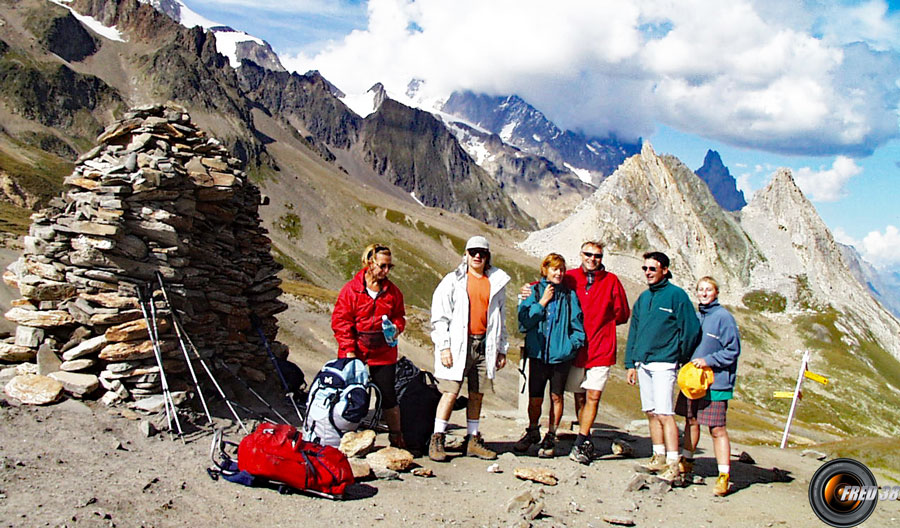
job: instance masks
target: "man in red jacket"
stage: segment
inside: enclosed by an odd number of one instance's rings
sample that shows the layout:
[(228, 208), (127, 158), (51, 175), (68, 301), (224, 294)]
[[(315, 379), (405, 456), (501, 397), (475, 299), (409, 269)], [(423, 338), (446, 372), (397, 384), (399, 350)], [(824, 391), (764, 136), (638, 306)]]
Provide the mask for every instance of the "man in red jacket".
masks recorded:
[(396, 326), (398, 336), (405, 328), (405, 307), (402, 293), (387, 277), (393, 267), (391, 250), (382, 244), (370, 244), (364, 251), (361, 259), (363, 267), (340, 291), (332, 315), (332, 327), (338, 346), (338, 357), (358, 358), (368, 365), (371, 379), (381, 392), (381, 403), (389, 430), (391, 446), (403, 447), (399, 407), (395, 390), (396, 366), (398, 359), (398, 346), (390, 346), (386, 341), (382, 328), (382, 317), (386, 316)]
[[(575, 291), (583, 313), (586, 336), (586, 346), (581, 349), (575, 359), (567, 383), (566, 390), (573, 391), (580, 430), (569, 458), (584, 464), (590, 464), (594, 456), (594, 447), (589, 434), (597, 415), (600, 399), (609, 376), (610, 367), (616, 362), (616, 351), (617, 345), (616, 326), (627, 322), (630, 316), (630, 309), (624, 288), (616, 275), (605, 270), (602, 263), (603, 245), (597, 241), (587, 241), (582, 244), (580, 254), (582, 266), (566, 271), (565, 284)], [(520, 293), (530, 295), (531, 287), (526, 284)], [(518, 442), (523, 444), (533, 439), (524, 437)]]
[(608, 379), (610, 368), (616, 361), (617, 340), (616, 326), (626, 323), (630, 316), (630, 309), (624, 288), (616, 275), (605, 270), (602, 263), (603, 247), (599, 241), (588, 241), (581, 246), (582, 267), (567, 271), (567, 284), (576, 291), (584, 314), (584, 324), (588, 342), (580, 351), (573, 364), (567, 385), (567, 390), (573, 390), (580, 430), (569, 458), (584, 464), (590, 464), (594, 455), (594, 447), (590, 438), (591, 428), (597, 416), (600, 399)]

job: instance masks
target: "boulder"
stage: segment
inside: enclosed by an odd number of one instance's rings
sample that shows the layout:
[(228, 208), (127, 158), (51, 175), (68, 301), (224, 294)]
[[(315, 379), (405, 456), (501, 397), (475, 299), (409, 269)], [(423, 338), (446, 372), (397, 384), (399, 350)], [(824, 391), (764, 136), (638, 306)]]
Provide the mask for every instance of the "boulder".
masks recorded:
[(376, 433), (372, 430), (363, 430), (359, 431), (353, 431), (345, 433), (341, 439), (339, 450), (349, 458), (360, 457), (364, 457), (371, 452), (374, 447), (376, 438)]
[(50, 374), (49, 377), (61, 383), (65, 391), (77, 397), (82, 397), (89, 394), (100, 386), (98, 377), (92, 374), (88, 374), (71, 372), (58, 371)]
[(101, 335), (83, 341), (67, 351), (63, 352), (62, 357), (64, 360), (69, 361), (93, 354), (104, 348), (108, 343), (105, 335)]
[(0, 342), (0, 361), (9, 362), (18, 362), (29, 361), (35, 358), (35, 351), (34, 349), (14, 344)]
[(41, 346), (36, 355), (36, 359), (38, 366), (38, 373), (45, 376), (55, 372), (59, 371), (62, 362), (53, 350), (46, 344)]
[(387, 447), (373, 453), (366, 454), (366, 460), (375, 471), (380, 468), (401, 472), (410, 469), (413, 463), (413, 456), (408, 450), (392, 447)]
[(75, 372), (87, 369), (93, 367), (96, 363), (94, 359), (80, 358), (82, 359), (77, 359), (65, 361), (59, 366), (59, 370), (69, 372)]
[(60, 310), (30, 310), (19, 307), (15, 307), (6, 312), (5, 317), (12, 322), (25, 326), (43, 328), (51, 328), (68, 325), (75, 323), (74, 319), (68, 312)]
[(49, 377), (35, 374), (23, 374), (13, 378), (4, 386), (4, 391), (7, 395), (20, 401), (25, 404), (42, 405), (54, 402), (58, 399), (63, 389), (63, 385), (58, 381)]
[[(112, 342), (124, 342), (148, 338), (148, 323), (143, 319), (138, 319), (110, 327), (105, 334), (107, 341)], [(168, 331), (170, 326), (167, 319), (157, 319), (157, 329), (159, 333), (164, 333)]]
[(43, 340), (45, 333), (43, 329), (32, 327), (19, 325), (16, 329), (15, 342), (16, 345), (23, 347), (37, 348)]

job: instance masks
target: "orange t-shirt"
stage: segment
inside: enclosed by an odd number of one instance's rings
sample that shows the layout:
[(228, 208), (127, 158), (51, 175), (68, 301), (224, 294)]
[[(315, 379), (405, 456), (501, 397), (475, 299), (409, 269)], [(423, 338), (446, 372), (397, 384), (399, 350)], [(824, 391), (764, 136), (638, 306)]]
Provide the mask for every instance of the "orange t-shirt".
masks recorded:
[(487, 319), (488, 305), (490, 297), (490, 282), (487, 276), (478, 277), (468, 271), (467, 276), (467, 292), (469, 300), (469, 329), (468, 333), (472, 335), (481, 335), (486, 334), (487, 328)]

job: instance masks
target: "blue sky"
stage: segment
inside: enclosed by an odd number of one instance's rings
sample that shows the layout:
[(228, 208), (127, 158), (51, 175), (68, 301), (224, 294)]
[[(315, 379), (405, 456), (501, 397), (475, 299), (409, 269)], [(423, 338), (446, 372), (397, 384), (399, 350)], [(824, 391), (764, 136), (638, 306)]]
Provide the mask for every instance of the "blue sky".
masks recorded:
[(459, 88), (495, 94), (518, 93), (561, 126), (594, 134), (649, 138), (657, 151), (674, 154), (692, 168), (699, 168), (707, 149), (717, 150), (747, 196), (764, 186), (777, 167), (787, 167), (839, 240), (854, 244), (869, 261), (882, 266), (900, 266), (900, 214), (893, 202), (900, 198), (900, 115), (900, 3), (883, 1), (781, 0), (560, 0), (551, 4), (540, 0), (359, 0), (183, 0), (193, 11), (269, 41), (287, 67), (301, 73), (314, 68), (347, 93), (362, 93), (376, 81), (401, 94), (411, 78), (425, 79), (425, 89), (437, 97)]

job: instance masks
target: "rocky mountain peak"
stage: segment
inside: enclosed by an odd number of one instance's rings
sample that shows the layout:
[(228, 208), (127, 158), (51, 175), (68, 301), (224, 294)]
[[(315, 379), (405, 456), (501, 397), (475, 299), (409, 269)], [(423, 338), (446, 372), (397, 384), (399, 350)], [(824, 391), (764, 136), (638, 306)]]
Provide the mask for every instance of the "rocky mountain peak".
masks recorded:
[(555, 226), (534, 233), (522, 244), (531, 254), (540, 255), (555, 250), (575, 258), (582, 240), (597, 239), (605, 241), (608, 246), (606, 265), (618, 273), (641, 281), (638, 263), (642, 252), (657, 250), (667, 253), (672, 260), (672, 269), (677, 282), (688, 285), (705, 274), (714, 274), (730, 287), (735, 290), (748, 281), (751, 265), (759, 256), (734, 219), (723, 213), (706, 187), (686, 166), (673, 156), (659, 156), (649, 142), (644, 142), (640, 154), (627, 159), (572, 215)]
[(702, 167), (695, 172), (707, 185), (718, 203), (726, 210), (732, 211), (741, 209), (746, 203), (743, 193), (737, 189), (736, 182), (723, 162), (718, 152), (712, 150), (708, 150)]
[(750, 204), (755, 209), (763, 209), (771, 212), (780, 217), (784, 216), (789, 217), (802, 214), (809, 218), (814, 218), (823, 229), (827, 229), (817, 214), (813, 205), (805, 196), (795, 181), (790, 170), (786, 168), (779, 168), (769, 183), (755, 194)]
[(366, 92), (372, 94), (373, 100), (373, 110), (379, 109), (384, 101), (389, 98), (386, 90), (383, 84), (379, 82), (377, 82)]
[(741, 212), (741, 226), (767, 257), (754, 270), (750, 288), (779, 291), (797, 308), (831, 305), (839, 310), (856, 314), (860, 319), (850, 317), (847, 324), (862, 336), (869, 332), (875, 335), (884, 348), (896, 356), (900, 355), (900, 325), (870, 294), (867, 288), (857, 280), (852, 270), (853, 265), (818, 214), (816, 210), (797, 185), (788, 169), (780, 168), (764, 189), (760, 190)]

